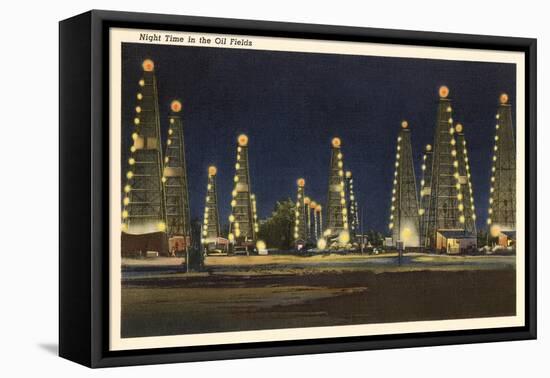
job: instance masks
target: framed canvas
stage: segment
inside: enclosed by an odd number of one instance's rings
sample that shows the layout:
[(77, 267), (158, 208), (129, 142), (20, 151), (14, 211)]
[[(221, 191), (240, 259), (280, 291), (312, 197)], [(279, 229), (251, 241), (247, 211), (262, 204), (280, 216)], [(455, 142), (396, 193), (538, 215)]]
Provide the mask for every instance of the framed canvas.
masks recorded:
[(60, 356), (91, 367), (191, 361), (528, 339), (536, 338), (536, 40), (531, 39), (98, 11), (92, 11), (60, 22)]

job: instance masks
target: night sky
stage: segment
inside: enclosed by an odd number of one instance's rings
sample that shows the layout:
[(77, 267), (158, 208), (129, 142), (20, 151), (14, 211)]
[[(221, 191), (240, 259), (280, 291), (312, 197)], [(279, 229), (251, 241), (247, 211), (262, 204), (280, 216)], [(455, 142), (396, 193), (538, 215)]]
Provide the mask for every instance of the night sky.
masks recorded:
[(515, 104), (515, 65), (402, 58), (391, 58), (195, 47), (164, 46), (147, 44), (124, 44), (122, 51), (122, 126), (122, 160), (124, 173), (131, 139), (135, 102), (143, 58), (154, 59), (158, 86), (162, 136), (165, 141), (170, 101), (175, 98), (182, 100), (190, 200), (192, 217), (202, 218), (207, 180), (207, 167), (212, 164), (218, 167), (218, 200), (222, 226), (229, 215), (236, 154), (236, 138), (241, 132), (249, 135), (249, 154), (252, 191), (257, 195), (259, 219), (270, 216), (277, 200), (296, 197), (296, 178), (303, 177), (306, 181), (306, 195), (323, 205), (326, 200), (331, 139), (335, 136), (341, 137), (345, 168), (353, 171), (356, 194), (364, 219), (364, 228), (387, 232), (397, 134), (402, 120), (407, 119), (411, 129), (416, 172), (419, 177), (423, 146), (433, 143), (439, 85), (448, 85), (453, 103), (453, 120), (463, 123), (467, 140), (479, 227), (485, 225), (487, 215), (491, 152), (499, 93), (509, 93), (511, 103)]

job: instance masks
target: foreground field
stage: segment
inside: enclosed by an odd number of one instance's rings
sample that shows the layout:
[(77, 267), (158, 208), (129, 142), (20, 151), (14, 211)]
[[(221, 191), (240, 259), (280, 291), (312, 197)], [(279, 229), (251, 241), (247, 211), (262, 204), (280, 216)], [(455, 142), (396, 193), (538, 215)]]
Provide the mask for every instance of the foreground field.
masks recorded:
[(514, 257), (456, 257), (421, 255), (407, 255), (398, 266), (396, 256), (342, 256), (333, 255), (305, 257), (291, 256), (209, 257), (206, 262), (207, 273), (182, 274), (181, 259), (123, 260), (122, 307), (122, 337), (128, 337), (281, 328), (424, 320), (515, 315), (515, 270)]

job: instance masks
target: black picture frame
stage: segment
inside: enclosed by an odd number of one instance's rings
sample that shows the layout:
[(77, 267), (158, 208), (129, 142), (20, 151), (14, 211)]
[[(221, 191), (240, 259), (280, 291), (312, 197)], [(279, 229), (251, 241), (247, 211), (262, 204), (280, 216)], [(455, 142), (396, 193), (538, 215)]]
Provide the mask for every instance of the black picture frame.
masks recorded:
[[(536, 314), (536, 77), (537, 48), (536, 39), (378, 29), (244, 20), (104, 11), (94, 10), (60, 22), (59, 111), (60, 122), (59, 151), (59, 213), (59, 352), (60, 356), (90, 367), (148, 364), (349, 351), (532, 339), (536, 338), (537, 321)], [(108, 304), (109, 199), (108, 176), (109, 168), (108, 145), (108, 32), (110, 27), (118, 27), (284, 37), (409, 45), (516, 51), (526, 53), (526, 110), (525, 114), (526, 150), (525, 170), (526, 180), (526, 254), (525, 295), (526, 323), (524, 327), (369, 336), (308, 340), (115, 351), (108, 350), (109, 311)]]

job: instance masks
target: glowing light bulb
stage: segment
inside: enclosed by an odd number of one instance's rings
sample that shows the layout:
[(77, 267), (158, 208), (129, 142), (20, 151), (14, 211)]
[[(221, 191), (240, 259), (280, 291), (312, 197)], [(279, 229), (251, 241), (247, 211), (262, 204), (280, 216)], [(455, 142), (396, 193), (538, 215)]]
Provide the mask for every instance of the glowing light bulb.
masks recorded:
[(144, 71), (148, 72), (152, 72), (154, 69), (154, 64), (153, 60), (149, 59), (145, 59), (142, 64), (142, 67)]
[(166, 224), (163, 222), (159, 222), (157, 225), (157, 229), (162, 232), (166, 230)]

